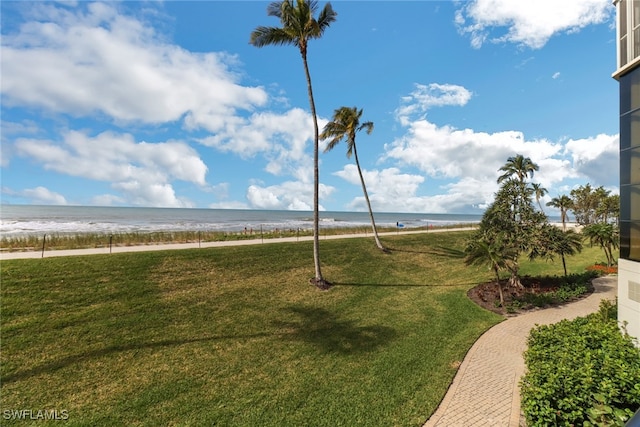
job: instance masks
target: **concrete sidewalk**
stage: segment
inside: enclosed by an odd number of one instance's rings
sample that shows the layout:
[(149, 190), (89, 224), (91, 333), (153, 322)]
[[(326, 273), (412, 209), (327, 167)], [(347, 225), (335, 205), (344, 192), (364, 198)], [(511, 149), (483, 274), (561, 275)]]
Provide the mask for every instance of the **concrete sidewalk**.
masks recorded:
[(538, 310), (510, 318), (495, 326), (483, 334), (468, 352), (440, 406), (423, 427), (478, 427), (482, 426), (501, 427), (518, 427), (520, 423), (520, 398), (519, 381), (525, 370), (523, 355), (529, 332), (536, 324), (540, 325), (556, 323), (564, 319), (572, 319), (596, 312), (602, 299), (615, 300), (617, 293), (617, 275), (594, 279), (595, 292), (584, 299), (558, 307)]

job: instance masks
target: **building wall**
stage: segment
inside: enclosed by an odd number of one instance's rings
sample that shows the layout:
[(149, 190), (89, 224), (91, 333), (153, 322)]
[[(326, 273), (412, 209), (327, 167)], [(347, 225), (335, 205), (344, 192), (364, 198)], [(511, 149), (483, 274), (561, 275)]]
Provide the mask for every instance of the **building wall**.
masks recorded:
[(617, 10), (617, 70), (614, 76), (620, 83), (620, 254), (618, 268), (618, 321), (626, 323), (627, 332), (632, 336), (640, 339), (640, 0), (616, 0), (614, 3)]
[(640, 263), (622, 259), (620, 258), (618, 268), (619, 273), (618, 282), (618, 320), (626, 324), (626, 329), (629, 335), (640, 339)]

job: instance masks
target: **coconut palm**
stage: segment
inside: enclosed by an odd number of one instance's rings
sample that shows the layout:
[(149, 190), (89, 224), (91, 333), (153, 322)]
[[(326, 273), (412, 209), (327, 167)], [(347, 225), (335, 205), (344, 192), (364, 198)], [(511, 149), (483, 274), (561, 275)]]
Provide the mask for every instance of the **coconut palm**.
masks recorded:
[(531, 186), (537, 203), (540, 208), (541, 212), (545, 212), (544, 211), (540, 202), (541, 198), (548, 194), (548, 190), (538, 183), (532, 183)]
[(563, 226), (563, 231), (566, 231), (566, 223), (568, 219), (568, 210), (572, 208), (573, 204), (572, 200), (568, 195), (562, 195), (557, 197), (552, 198), (551, 201), (546, 204), (548, 206), (554, 207), (560, 210), (562, 226)]
[(386, 250), (380, 241), (375, 223), (374, 217), (361, 168), (359, 162), (356, 144), (356, 133), (365, 129), (368, 135), (373, 131), (374, 123), (369, 121), (361, 123), (360, 119), (363, 113), (362, 109), (359, 110), (355, 107), (351, 108), (347, 107), (341, 107), (334, 111), (333, 120), (326, 124), (320, 136), (321, 139), (330, 139), (325, 149), (325, 153), (331, 150), (343, 140), (346, 140), (347, 146), (347, 158), (354, 157), (361, 183), (366, 203), (368, 208), (375, 241), (378, 248), (386, 252)]
[(505, 173), (498, 178), (497, 182), (500, 183), (510, 178), (514, 175), (516, 175), (519, 181), (523, 182), (527, 175), (533, 176), (535, 171), (539, 171), (539, 166), (531, 161), (531, 159), (520, 154), (512, 157), (509, 157), (507, 161), (499, 170)]
[(267, 14), (280, 19), (282, 27), (271, 27), (259, 26), (251, 33), (250, 43), (258, 48), (269, 45), (295, 45), (299, 50), (302, 58), (306, 79), (310, 106), (314, 127), (314, 198), (313, 202), (314, 216), (313, 224), (314, 234), (313, 249), (315, 269), (315, 278), (311, 281), (321, 289), (326, 289), (329, 285), (322, 277), (319, 250), (319, 130), (310, 74), (307, 60), (308, 42), (312, 39), (320, 38), (328, 27), (335, 21), (337, 13), (333, 11), (331, 4), (327, 2), (316, 19), (314, 16), (318, 8), (318, 2), (311, 0), (286, 0), (270, 3), (267, 8)]

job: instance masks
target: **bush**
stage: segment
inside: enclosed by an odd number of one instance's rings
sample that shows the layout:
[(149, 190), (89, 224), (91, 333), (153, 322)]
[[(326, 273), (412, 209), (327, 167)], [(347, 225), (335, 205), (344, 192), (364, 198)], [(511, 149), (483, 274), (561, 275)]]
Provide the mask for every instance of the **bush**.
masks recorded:
[(614, 316), (616, 311), (611, 302), (603, 301), (599, 312), (570, 321), (565, 320), (552, 325), (535, 327), (528, 338), (528, 349), (524, 354), (527, 371), (521, 382), (522, 407), (529, 426), (617, 425), (622, 426), (640, 406), (640, 349), (636, 348), (628, 335), (621, 333)]

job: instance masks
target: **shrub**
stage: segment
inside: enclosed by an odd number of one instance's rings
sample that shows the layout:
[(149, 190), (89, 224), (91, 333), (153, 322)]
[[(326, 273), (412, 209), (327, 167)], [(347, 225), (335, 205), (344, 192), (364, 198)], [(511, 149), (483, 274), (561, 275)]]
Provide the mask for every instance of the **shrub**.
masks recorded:
[(521, 382), (522, 407), (529, 426), (622, 425), (640, 406), (640, 349), (636, 348), (628, 335), (621, 333), (614, 316), (615, 310), (611, 302), (602, 302), (599, 312), (570, 321), (565, 320), (549, 326), (538, 326), (531, 331), (528, 340), (528, 348), (524, 355), (527, 372)]

